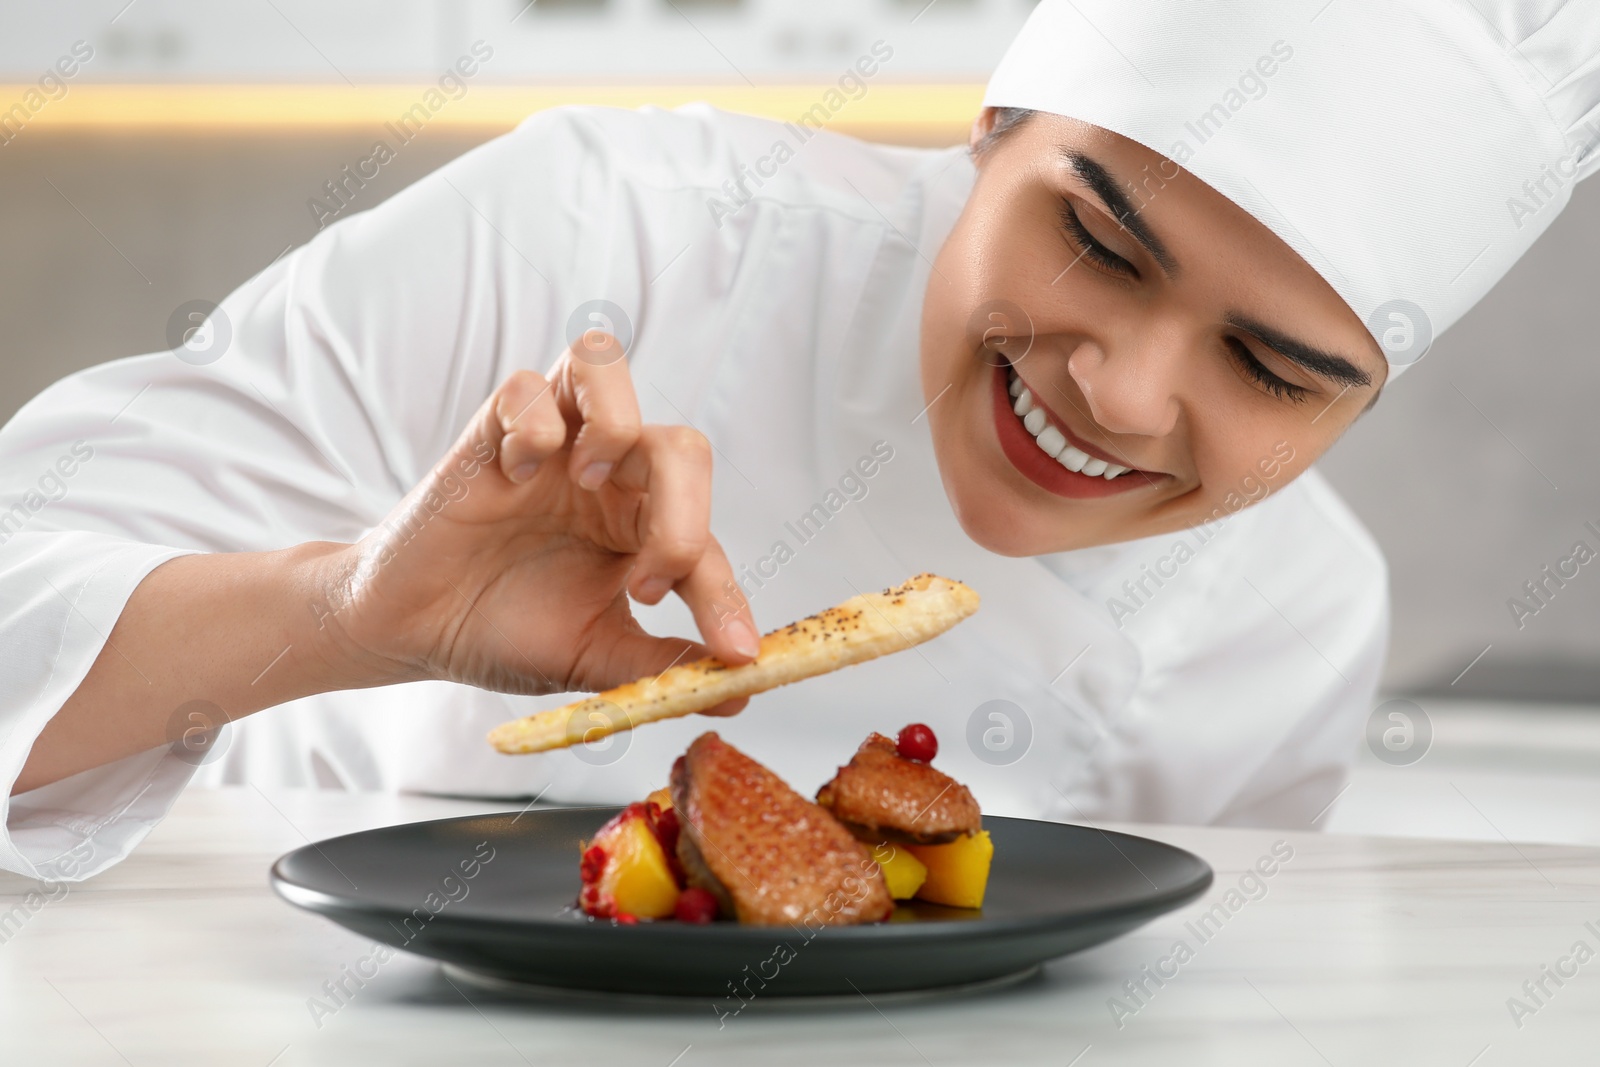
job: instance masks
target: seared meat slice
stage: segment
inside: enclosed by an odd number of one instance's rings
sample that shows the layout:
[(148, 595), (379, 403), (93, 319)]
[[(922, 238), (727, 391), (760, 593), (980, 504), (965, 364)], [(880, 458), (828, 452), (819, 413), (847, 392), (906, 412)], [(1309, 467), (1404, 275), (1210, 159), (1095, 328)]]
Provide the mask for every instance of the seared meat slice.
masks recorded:
[(894, 905), (871, 853), (828, 813), (792, 790), (774, 773), (709, 732), (700, 736), (674, 764), (671, 777), (672, 798), (682, 826), (677, 850), (690, 884), (711, 890), (740, 923), (756, 925), (847, 925), (886, 920)]
[(886, 841), (914, 844), (942, 844), (982, 830), (979, 806), (967, 788), (925, 762), (906, 759), (898, 755), (895, 740), (874, 732), (860, 747), (848, 765), (841, 767), (835, 777), (819, 789), (816, 799), (861, 840), (873, 844)]

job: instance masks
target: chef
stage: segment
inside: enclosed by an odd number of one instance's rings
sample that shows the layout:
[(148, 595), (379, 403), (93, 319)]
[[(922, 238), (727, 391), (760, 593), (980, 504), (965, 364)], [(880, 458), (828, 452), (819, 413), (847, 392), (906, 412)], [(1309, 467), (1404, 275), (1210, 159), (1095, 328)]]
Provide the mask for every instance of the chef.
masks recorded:
[[(995, 72), (969, 146), (936, 151), (888, 147), (704, 107), (549, 110), (275, 262), (157, 352), (73, 374), (31, 401), (0, 433), (0, 776), (9, 785), (0, 866), (33, 877), (86, 877), (129, 854), (189, 781), (442, 793), (510, 801), (615, 802), (644, 796), (694, 736), (711, 727), (809, 792), (871, 732), (926, 721), (942, 740), (940, 760), (994, 815), (1307, 827), (1340, 793), (1381, 671), (1389, 618), (1381, 553), (1313, 468), (1314, 460), (1518, 260), (1592, 169), (1600, 19), (1586, 6), (1306, 0), (1183, 3), (1043, 0)], [(964, 580), (983, 596), (978, 615), (928, 645), (734, 705), (540, 756), (499, 756), (482, 739), (493, 725), (710, 651), (742, 663), (761, 631), (925, 570)], [(799, 144), (735, 202), (726, 183), (781, 139)]]

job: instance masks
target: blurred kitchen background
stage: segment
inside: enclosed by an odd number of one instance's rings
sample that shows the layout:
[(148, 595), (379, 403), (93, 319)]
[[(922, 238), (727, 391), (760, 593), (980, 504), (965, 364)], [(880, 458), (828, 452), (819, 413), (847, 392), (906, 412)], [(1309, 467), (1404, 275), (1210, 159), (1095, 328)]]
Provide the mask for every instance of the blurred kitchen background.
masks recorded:
[[(357, 195), (348, 210), (363, 210), (536, 110), (565, 102), (674, 106), (692, 99), (792, 120), (877, 39), (891, 44), (894, 57), (831, 125), (840, 132), (910, 145), (961, 143), (988, 73), (1031, 7), (1029, 0), (295, 0), (118, 0), (45, 4), (4, 0), (0, 19), (0, 420), (53, 380), (89, 364), (166, 347), (169, 316), (188, 300), (216, 300), (319, 229), (311, 203), (449, 68), (481, 40), (493, 53)], [(1508, 602), (1582, 540), (1600, 549), (1598, 471), (1600, 372), (1593, 337), (1600, 221), (1600, 180), (1578, 189), (1571, 207), (1497, 290), (1443, 338), (1321, 464), (1387, 550), (1396, 611), (1385, 695), (1411, 701), (1374, 710), (1382, 728), (1396, 709), (1433, 734), (1422, 759), (1399, 767), (1367, 750), (1352, 788), (1318, 825), (1338, 830), (1600, 843), (1600, 565), (1584, 567), (1519, 627)], [(53, 64), (78, 57), (73, 77), (40, 85)]]

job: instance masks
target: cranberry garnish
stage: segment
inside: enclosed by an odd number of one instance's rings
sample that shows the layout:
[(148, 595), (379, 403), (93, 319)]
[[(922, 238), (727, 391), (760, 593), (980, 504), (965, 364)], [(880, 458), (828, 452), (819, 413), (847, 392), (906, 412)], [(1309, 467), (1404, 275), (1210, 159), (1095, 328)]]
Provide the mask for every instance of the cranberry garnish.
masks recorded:
[(938, 742), (931, 728), (923, 724), (913, 723), (903, 728), (898, 735), (896, 750), (899, 756), (906, 759), (923, 762), (931, 762), (938, 753)]
[(681, 827), (679, 818), (675, 809), (670, 808), (663, 810), (655, 809), (652, 828), (665, 853), (670, 856), (675, 853)]
[(680, 893), (675, 910), (675, 917), (678, 921), (694, 924), (709, 924), (717, 918), (720, 908), (716, 897), (708, 890), (698, 887), (691, 887)]
[(617, 923), (621, 925), (637, 925), (639, 921), (638, 917), (630, 913), (622, 912), (618, 912), (614, 917)]
[(591, 883), (599, 880), (607, 859), (605, 851), (599, 846), (590, 846), (582, 855), (580, 863), (580, 875), (582, 883)]
[(607, 918), (612, 916), (615, 910), (614, 900), (608, 895), (602, 895), (598, 885), (584, 885), (579, 897), (580, 906), (585, 913), (595, 918)]

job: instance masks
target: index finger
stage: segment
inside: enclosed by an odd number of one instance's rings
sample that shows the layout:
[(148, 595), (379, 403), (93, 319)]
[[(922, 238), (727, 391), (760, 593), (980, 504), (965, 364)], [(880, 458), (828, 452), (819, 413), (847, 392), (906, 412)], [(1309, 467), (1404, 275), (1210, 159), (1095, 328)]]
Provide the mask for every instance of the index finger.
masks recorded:
[(731, 663), (744, 663), (754, 659), (760, 650), (760, 632), (757, 628), (747, 598), (735, 580), (732, 567), (714, 536), (692, 570), (674, 586), (674, 590), (690, 609), (707, 646), (713, 654)]
[(628, 454), (617, 473), (616, 484), (643, 491), (645, 499), (636, 519), (640, 544), (630, 584), (635, 599), (654, 605), (671, 589), (689, 606), (708, 645), (719, 657), (743, 663), (759, 653), (759, 637), (743, 593), (734, 579), (732, 566), (709, 530), (711, 507), (712, 447), (707, 438), (690, 426), (646, 426), (638, 447)]

